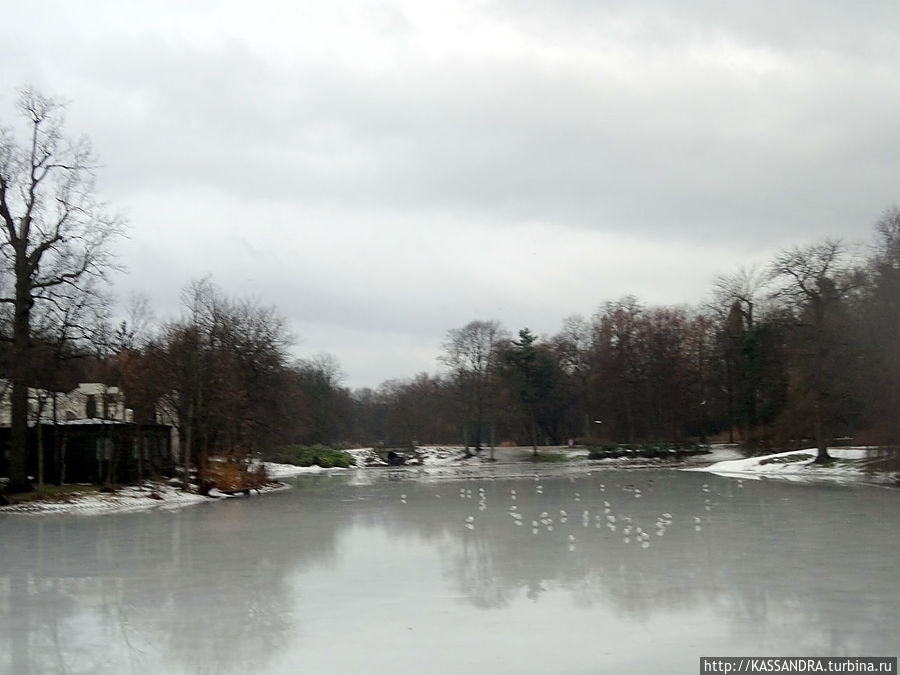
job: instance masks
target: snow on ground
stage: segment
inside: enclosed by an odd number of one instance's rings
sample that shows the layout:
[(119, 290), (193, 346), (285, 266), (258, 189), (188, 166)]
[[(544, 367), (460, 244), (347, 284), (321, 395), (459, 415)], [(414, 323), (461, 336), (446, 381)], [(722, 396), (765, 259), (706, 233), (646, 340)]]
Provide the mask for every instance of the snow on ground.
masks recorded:
[[(420, 446), (416, 448), (416, 452), (421, 459), (423, 464), (427, 466), (438, 466), (452, 464), (456, 464), (468, 461), (474, 458), (466, 458), (464, 448), (457, 446)], [(489, 456), (489, 449), (482, 452)]]
[[(60, 499), (34, 500), (0, 507), (0, 514), (64, 514), (89, 516), (150, 510), (154, 509), (174, 510), (219, 499), (241, 498), (241, 494), (227, 494), (213, 488), (207, 496), (182, 490), (178, 485), (157, 481), (146, 481), (142, 484), (121, 487), (109, 492), (99, 492), (94, 489), (86, 489), (84, 493), (73, 492)], [(252, 488), (249, 494), (258, 494), (287, 489), (288, 485), (278, 482), (277, 478), (286, 478), (306, 473), (315, 473), (330, 471), (319, 467), (309, 468), (267, 463), (267, 469), (274, 482), (259, 488)]]
[[(141, 485), (121, 487), (112, 492), (98, 492), (93, 490), (67, 495), (64, 500), (37, 500), (0, 507), (0, 514), (45, 514), (98, 515), (142, 511), (155, 509), (172, 510), (211, 501), (218, 498), (241, 498), (236, 495), (227, 495), (214, 489), (206, 497), (165, 483), (148, 481)], [(307, 467), (267, 462), (265, 466), (268, 476), (275, 481), (301, 475), (345, 471), (341, 468), (325, 469), (317, 466)], [(280, 483), (274, 483), (252, 492), (266, 493), (290, 487)]]
[[(267, 475), (275, 480), (307, 474), (316, 474), (333, 471), (344, 471), (348, 470), (341, 467), (323, 468), (316, 465), (304, 467), (291, 464), (271, 462), (263, 462)], [(355, 468), (359, 469), (371, 466), (388, 466), (386, 462), (379, 457), (372, 448), (355, 448), (344, 451), (353, 458)]]
[(867, 461), (870, 456), (871, 449), (866, 447), (845, 447), (841, 448), (829, 448), (828, 453), (836, 461), (829, 465), (815, 465), (816, 448), (804, 449), (734, 460), (720, 461), (704, 467), (685, 468), (686, 471), (702, 471), (724, 476), (757, 479), (772, 477), (795, 481), (827, 480), (844, 481), (864, 479), (868, 481), (882, 483), (894, 483), (899, 479), (896, 473), (867, 471)]
[(90, 492), (69, 495), (65, 501), (34, 501), (0, 507), (0, 513), (51, 514), (96, 515), (137, 511), (153, 509), (176, 509), (210, 500), (210, 498), (193, 493), (185, 492), (178, 488), (162, 483), (147, 482), (142, 485), (124, 487), (108, 493)]
[(352, 456), (354, 460), (356, 468), (363, 468), (367, 466), (383, 466), (388, 464), (378, 456), (372, 448), (356, 448), (345, 451)]
[[(491, 448), (484, 448), (477, 454), (470, 448), (474, 455), (467, 457), (465, 453), (465, 448), (461, 446), (417, 446), (415, 452), (422, 460), (422, 464), (426, 466), (434, 466), (479, 464), (488, 460), (492, 456)], [(493, 451), (494, 458), (498, 462), (518, 463), (524, 461), (531, 461), (533, 451), (531, 446), (517, 446), (513, 447), (497, 446)], [(539, 446), (539, 452), (544, 455), (565, 455), (567, 459), (580, 459), (587, 458), (589, 451), (582, 447), (562, 446)]]
[(287, 464), (271, 462), (263, 462), (268, 477), (276, 480), (309, 474), (318, 474), (337, 471), (346, 471), (348, 470), (340, 467), (328, 468), (323, 468), (316, 465), (310, 466), (299, 466), (291, 464)]

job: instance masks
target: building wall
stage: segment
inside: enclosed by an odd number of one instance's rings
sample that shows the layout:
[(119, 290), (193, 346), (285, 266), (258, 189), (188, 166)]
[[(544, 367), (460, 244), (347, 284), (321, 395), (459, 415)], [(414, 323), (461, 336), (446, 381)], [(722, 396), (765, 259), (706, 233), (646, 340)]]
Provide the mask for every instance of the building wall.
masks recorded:
[[(78, 387), (70, 392), (52, 392), (43, 389), (29, 388), (29, 422), (33, 423), (39, 419), (43, 422), (53, 423), (54, 419), (54, 397), (55, 399), (55, 422), (91, 419), (102, 419), (129, 422), (133, 421), (133, 411), (125, 406), (125, 395), (119, 388), (101, 383), (80, 383)], [(0, 425), (11, 425), (11, 383), (7, 380), (0, 380)]]

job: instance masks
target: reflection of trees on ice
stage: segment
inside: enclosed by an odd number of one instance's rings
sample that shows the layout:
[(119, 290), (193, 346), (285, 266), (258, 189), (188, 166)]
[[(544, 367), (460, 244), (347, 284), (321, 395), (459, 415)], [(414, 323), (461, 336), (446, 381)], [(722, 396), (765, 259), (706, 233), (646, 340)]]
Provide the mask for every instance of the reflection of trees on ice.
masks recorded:
[[(876, 645), (889, 650), (891, 638), (885, 627), (898, 625), (897, 594), (882, 594), (881, 587), (892, 587), (891, 561), (900, 551), (900, 543), (880, 537), (857, 500), (877, 497), (879, 493), (772, 485), (766, 483), (742, 484), (732, 481), (712, 481), (705, 475), (658, 478), (640, 501), (634, 499), (628, 484), (593, 501), (599, 481), (579, 480), (577, 486), (567, 486), (563, 479), (543, 479), (554, 507), (569, 499), (572, 512), (580, 506), (573, 501), (576, 487), (590, 503), (586, 518), (555, 519), (553, 531), (541, 524), (540, 515), (552, 511), (547, 499), (520, 488), (516, 502), (509, 502), (510, 483), (497, 482), (488, 486), (490, 509), (475, 516), (474, 529), (452, 528), (441, 546), (447, 580), (478, 609), (512, 609), (524, 597), (538, 602), (545, 593), (569, 592), (574, 606), (584, 609), (611, 607), (622, 620), (648, 622), (662, 614), (711, 611), (762, 646), (791, 644), (835, 654), (860, 652), (858, 647)], [(529, 524), (533, 517), (538, 523), (536, 536), (529, 528), (516, 526), (507, 508), (513, 503)], [(454, 518), (460, 524), (472, 510), (471, 501), (454, 499)], [(856, 557), (863, 551), (871, 551), (877, 570), (859, 568)], [(609, 503), (620, 527), (612, 532), (606, 525), (602, 504)], [(833, 517), (844, 507), (860, 517), (847, 520)], [(638, 528), (651, 535), (650, 546), (643, 547)], [(633, 529), (629, 544), (622, 538), (622, 524)], [(859, 601), (843, 606), (848, 592)], [(790, 508), (785, 508), (785, 490), (789, 490)]]
[(491, 541), (490, 525), (476, 521), (474, 528), (462, 533), (461, 537), (448, 538), (442, 546), (442, 557), (449, 562), (445, 569), (445, 575), (464, 595), (474, 606), (484, 609), (507, 607), (514, 589), (507, 586), (507, 581), (497, 567), (496, 553)]
[[(410, 551), (430, 552), (422, 558), (442, 566), (433, 597), (458, 606), (458, 597), (476, 613), (503, 612), (512, 619), (534, 607), (554, 618), (571, 605), (573, 621), (622, 624), (667, 631), (670, 638), (686, 629), (679, 622), (709, 616), (761, 649), (780, 650), (788, 644), (808, 653), (831, 654), (890, 651), (900, 613), (894, 566), (900, 542), (874, 525), (897, 511), (895, 491), (745, 481), (745, 485), (705, 474), (647, 471), (605, 472), (589, 477), (542, 475), (543, 495), (535, 492), (532, 479), (401, 481), (380, 479), (353, 485), (348, 475), (303, 477), (295, 489), (261, 498), (199, 506), (176, 513), (159, 512), (92, 518), (5, 518), (0, 560), (0, 672), (106, 672), (168, 670), (202, 673), (268, 669), (275, 654), (321, 648), (303, 637), (320, 634), (321, 606), (306, 595), (306, 579), (324, 579), (349, 591), (328, 607), (331, 622), (360, 620), (359, 609), (388, 601), (399, 613), (420, 611), (419, 596), (399, 591), (434, 577), (432, 569), (417, 570), (407, 557)], [(342, 576), (348, 568), (374, 571), (364, 579)], [(641, 547), (638, 529), (651, 535), (651, 547)], [(317, 603), (331, 602), (331, 595), (317, 595)]]
[[(333, 523), (307, 528), (296, 522), (296, 532), (281, 532), (284, 523), (265, 518), (251, 520), (242, 503), (232, 502), (196, 507), (173, 513), (162, 512), (90, 518), (21, 518), (10, 531), (17, 539), (4, 536), (4, 547), (0, 554), (0, 635), (7, 637), (9, 661), (0, 656), (0, 672), (80, 673), (165, 672), (165, 663), (179, 663), (186, 673), (235, 673), (251, 666), (263, 668), (296, 628), (292, 609), (294, 598), (286, 583), (288, 574), (298, 568), (327, 563), (335, 556), (335, 538), (341, 528)], [(7, 557), (17, 543), (37, 556), (32, 562), (11, 564)], [(6, 588), (10, 599), (3, 603)]]

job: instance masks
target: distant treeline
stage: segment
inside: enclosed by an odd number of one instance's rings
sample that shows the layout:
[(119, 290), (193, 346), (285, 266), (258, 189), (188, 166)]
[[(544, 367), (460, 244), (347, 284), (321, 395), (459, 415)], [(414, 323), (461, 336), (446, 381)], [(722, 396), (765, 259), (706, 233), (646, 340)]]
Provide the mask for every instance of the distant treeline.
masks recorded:
[(421, 374), (409, 380), (393, 380), (352, 394), (346, 437), (365, 442), (381, 440), (390, 445), (427, 442), (485, 444), (489, 442), (558, 443), (573, 439), (627, 442), (704, 440), (714, 437), (752, 445), (791, 446), (802, 442), (823, 445), (845, 437), (866, 443), (897, 443), (900, 438), (900, 242), (900, 209), (889, 209), (875, 227), (873, 240), (866, 248), (853, 252), (840, 241), (829, 240), (780, 252), (768, 265), (717, 277), (705, 305), (649, 307), (630, 296), (603, 304), (592, 317), (569, 316), (558, 334), (537, 340), (525, 329), (514, 339), (495, 321), (476, 321), (448, 332), (441, 359), (448, 368), (443, 375)]
[(604, 303), (592, 317), (566, 317), (558, 334), (539, 338), (524, 327), (513, 335), (496, 321), (480, 320), (448, 331), (440, 354), (441, 372), (388, 381), (376, 389), (350, 390), (342, 386), (339, 363), (327, 356), (294, 362), (289, 356), (290, 339), (278, 310), (228, 298), (208, 280), (194, 282), (183, 292), (184, 316), (149, 330), (146, 305), (139, 303), (130, 321), (73, 337), (71, 332), (36, 329), (31, 349), (31, 386), (60, 391), (71, 389), (79, 381), (100, 381), (123, 388), (137, 422), (152, 422), (162, 413), (178, 424), (183, 452), (200, 465), (212, 454), (244, 455), (281, 446), (319, 443), (400, 447), (415, 444), (557, 444), (572, 439), (591, 442), (687, 442), (715, 438), (776, 446), (846, 437), (869, 443), (897, 443), (900, 434), (900, 211), (893, 209), (878, 222), (872, 243), (861, 253), (852, 254), (839, 242), (828, 240), (782, 252), (767, 266), (717, 278), (708, 302), (700, 306), (647, 307), (631, 296)]

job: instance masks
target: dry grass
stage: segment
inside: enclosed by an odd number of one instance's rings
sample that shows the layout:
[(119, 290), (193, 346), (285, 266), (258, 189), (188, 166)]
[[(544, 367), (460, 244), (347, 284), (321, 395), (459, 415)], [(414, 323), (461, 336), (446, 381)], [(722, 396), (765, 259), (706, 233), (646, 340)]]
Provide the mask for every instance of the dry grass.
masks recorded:
[(6, 499), (11, 505), (36, 501), (63, 502), (69, 502), (78, 497), (95, 494), (101, 490), (101, 486), (94, 484), (67, 484), (61, 485), (45, 484), (41, 487), (28, 492), (4, 495)]
[(269, 480), (261, 467), (257, 470), (249, 470), (239, 464), (228, 461), (212, 461), (203, 473), (203, 482), (210, 487), (226, 493), (248, 492), (252, 489), (258, 489), (268, 484)]

